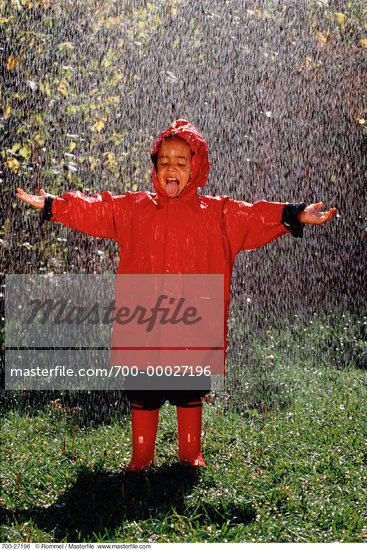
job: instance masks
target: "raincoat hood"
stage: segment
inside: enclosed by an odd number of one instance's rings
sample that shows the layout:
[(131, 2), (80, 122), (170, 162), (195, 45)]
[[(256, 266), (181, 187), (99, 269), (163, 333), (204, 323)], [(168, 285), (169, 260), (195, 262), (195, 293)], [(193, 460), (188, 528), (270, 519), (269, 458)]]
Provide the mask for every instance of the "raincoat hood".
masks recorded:
[[(197, 193), (198, 187), (204, 187), (207, 181), (210, 166), (206, 141), (196, 128), (190, 122), (180, 119), (173, 122), (169, 128), (160, 134), (153, 148), (151, 157), (153, 162), (152, 177), (153, 185), (161, 201), (184, 200), (184, 201), (192, 199)], [(192, 152), (191, 167), (191, 175), (190, 180), (187, 185), (177, 197), (170, 197), (161, 186), (158, 180), (156, 168), (157, 153), (159, 145), (169, 136), (179, 137), (186, 141), (190, 147)]]

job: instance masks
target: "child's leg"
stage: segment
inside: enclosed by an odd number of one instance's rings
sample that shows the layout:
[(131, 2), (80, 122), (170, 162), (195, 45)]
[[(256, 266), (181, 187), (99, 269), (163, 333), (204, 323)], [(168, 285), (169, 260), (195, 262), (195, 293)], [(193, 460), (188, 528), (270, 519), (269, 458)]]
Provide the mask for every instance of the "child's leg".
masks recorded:
[(184, 462), (188, 463), (193, 466), (201, 466), (205, 467), (205, 463), (202, 456), (201, 443), (202, 413), (202, 398), (198, 401), (188, 403), (184, 406), (177, 406), (178, 431), (179, 443), (179, 459)]
[(159, 408), (152, 410), (144, 410), (140, 405), (132, 404), (132, 433), (133, 453), (130, 463), (126, 469), (128, 471), (136, 471), (149, 468), (152, 464), (154, 460), (154, 455), (156, 435), (158, 426)]
[(127, 397), (131, 404), (132, 422), (132, 435), (133, 449), (132, 458), (127, 469), (129, 471), (136, 471), (148, 468), (153, 463), (154, 459), (155, 442), (158, 425), (159, 411), (165, 400), (164, 392), (156, 391), (130, 391), (126, 391)]

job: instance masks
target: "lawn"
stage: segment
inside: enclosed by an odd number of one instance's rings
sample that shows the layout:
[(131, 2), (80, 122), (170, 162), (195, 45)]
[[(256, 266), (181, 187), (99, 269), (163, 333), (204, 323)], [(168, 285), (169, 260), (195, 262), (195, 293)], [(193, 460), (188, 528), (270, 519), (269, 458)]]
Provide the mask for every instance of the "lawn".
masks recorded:
[(229, 365), (226, 391), (211, 396), (211, 403), (204, 406), (203, 446), (207, 469), (189, 469), (177, 463), (177, 432), (174, 408), (166, 404), (161, 410), (155, 466), (151, 471), (137, 474), (123, 472), (130, 458), (131, 435), (129, 417), (124, 399), (117, 400), (110, 419), (100, 420), (95, 409), (99, 403), (89, 394), (88, 405), (82, 399), (79, 408), (61, 408), (67, 396), (54, 403), (44, 398), (39, 405), (27, 403), (25, 395), (7, 396), (1, 418), (0, 481), (0, 538), (1, 542), (139, 542), (367, 542), (367, 421), (366, 417), (367, 379), (365, 341), (366, 318), (346, 315), (324, 319), (314, 316), (309, 322), (297, 320), (287, 328), (268, 328), (261, 334), (251, 336), (244, 363)]

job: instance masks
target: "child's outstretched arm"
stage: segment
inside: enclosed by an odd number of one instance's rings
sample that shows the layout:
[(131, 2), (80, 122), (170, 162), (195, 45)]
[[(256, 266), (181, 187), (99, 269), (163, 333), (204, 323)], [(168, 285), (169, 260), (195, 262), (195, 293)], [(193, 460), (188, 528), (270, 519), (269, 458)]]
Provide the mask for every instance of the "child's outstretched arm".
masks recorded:
[(104, 192), (88, 197), (78, 191), (66, 193), (60, 196), (49, 195), (42, 188), (38, 195), (32, 195), (27, 193), (22, 189), (18, 187), (16, 195), (18, 198), (31, 205), (42, 210), (42, 218), (45, 220), (58, 221), (69, 227), (90, 235), (97, 237), (117, 239), (114, 209), (114, 205), (115, 199), (119, 199), (119, 219), (124, 222), (128, 210), (124, 196), (119, 198), (114, 196), (108, 192)]
[(264, 201), (258, 201), (252, 204), (227, 198), (224, 210), (224, 216), (226, 227), (231, 243), (234, 255), (243, 250), (253, 250), (270, 242), (287, 233), (291, 233), (295, 237), (299, 238), (303, 236), (303, 230), (304, 224), (321, 224), (332, 219), (335, 215), (337, 209), (333, 208), (325, 212), (318, 211), (324, 205), (320, 203), (312, 204), (308, 206), (304, 203), (275, 203)]
[(302, 223), (312, 224), (317, 225), (324, 223), (330, 220), (335, 216), (336, 212), (336, 208), (331, 208), (327, 211), (321, 212), (318, 210), (323, 207), (323, 203), (321, 202), (307, 206), (303, 210), (298, 213), (298, 220)]

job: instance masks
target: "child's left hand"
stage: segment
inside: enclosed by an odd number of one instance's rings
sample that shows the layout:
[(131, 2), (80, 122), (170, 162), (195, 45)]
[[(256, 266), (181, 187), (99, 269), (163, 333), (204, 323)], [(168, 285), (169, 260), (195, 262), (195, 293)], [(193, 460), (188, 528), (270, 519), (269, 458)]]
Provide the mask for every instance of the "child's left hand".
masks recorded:
[(323, 203), (321, 201), (320, 203), (312, 204), (308, 206), (302, 211), (298, 213), (298, 218), (301, 223), (313, 224), (318, 225), (326, 222), (330, 220), (335, 216), (336, 212), (336, 208), (331, 208), (325, 212), (320, 212), (317, 210), (323, 207)]

